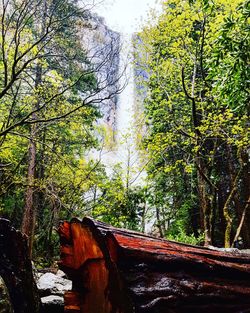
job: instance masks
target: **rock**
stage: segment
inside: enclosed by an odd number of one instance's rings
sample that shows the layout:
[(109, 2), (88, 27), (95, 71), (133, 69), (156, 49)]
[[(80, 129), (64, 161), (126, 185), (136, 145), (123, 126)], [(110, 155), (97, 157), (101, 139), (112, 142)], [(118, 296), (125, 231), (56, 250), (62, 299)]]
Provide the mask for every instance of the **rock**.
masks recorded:
[(63, 297), (54, 295), (49, 295), (51, 296), (42, 297), (41, 300), (42, 304), (45, 305), (62, 305), (62, 306), (64, 305), (64, 301)]
[(13, 313), (13, 310), (9, 294), (8, 290), (2, 277), (0, 275), (0, 313)]
[(78, 31), (81, 38), (81, 44), (84, 51), (86, 51), (88, 58), (96, 70), (96, 77), (98, 84), (98, 86), (101, 91), (97, 96), (97, 98), (103, 99), (99, 104), (97, 100), (97, 103), (102, 114), (102, 118), (98, 122), (114, 131), (116, 130), (117, 118), (117, 112), (118, 98), (117, 93), (119, 90), (119, 78), (120, 74), (119, 70), (120, 66), (120, 34), (110, 29), (106, 24), (104, 19), (96, 14), (86, 10), (85, 25)]
[(250, 254), (250, 249), (243, 249), (239, 251), (242, 251), (240, 252), (246, 254)]
[(72, 289), (72, 282), (64, 277), (67, 275), (63, 271), (59, 270), (54, 273), (50, 272), (44, 273), (39, 273), (40, 275), (36, 275), (37, 279), (37, 286), (40, 294), (42, 298), (41, 299), (42, 304), (40, 313), (64, 313), (64, 292)]
[(42, 297), (41, 300), (42, 304), (41, 313), (63, 313), (64, 311), (64, 301), (63, 297), (54, 295), (49, 295), (51, 296)]
[(41, 296), (58, 295), (63, 296), (64, 292), (72, 289), (72, 282), (69, 280), (62, 277), (63, 273), (64, 274), (61, 270), (58, 275), (56, 275), (52, 273), (46, 273), (41, 276), (38, 280), (37, 282), (37, 286), (41, 295)]
[(218, 251), (231, 253), (238, 254), (240, 253), (240, 250), (236, 248), (221, 248), (210, 245), (206, 248), (210, 248), (208, 249)]
[(221, 248), (209, 245), (207, 248), (211, 250), (219, 251), (223, 252), (227, 252), (230, 253), (243, 255), (246, 254), (250, 254), (250, 249), (246, 249), (230, 248)]
[(63, 278), (66, 278), (67, 276), (62, 270), (58, 270), (56, 274), (56, 276)]

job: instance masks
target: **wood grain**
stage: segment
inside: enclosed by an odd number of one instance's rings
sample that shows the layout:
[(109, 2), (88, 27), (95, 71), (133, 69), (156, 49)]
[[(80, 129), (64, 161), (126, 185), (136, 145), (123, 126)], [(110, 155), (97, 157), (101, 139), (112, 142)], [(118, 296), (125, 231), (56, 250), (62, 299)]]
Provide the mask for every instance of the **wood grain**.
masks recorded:
[(95, 221), (90, 218), (85, 218), (81, 221), (76, 219), (61, 224), (59, 231), (61, 242), (61, 259), (60, 266), (69, 276), (73, 283), (73, 292), (78, 292), (79, 312), (86, 313), (142, 313), (217, 312), (250, 312), (250, 255), (218, 251), (159, 239), (136, 232), (115, 228), (100, 222)]

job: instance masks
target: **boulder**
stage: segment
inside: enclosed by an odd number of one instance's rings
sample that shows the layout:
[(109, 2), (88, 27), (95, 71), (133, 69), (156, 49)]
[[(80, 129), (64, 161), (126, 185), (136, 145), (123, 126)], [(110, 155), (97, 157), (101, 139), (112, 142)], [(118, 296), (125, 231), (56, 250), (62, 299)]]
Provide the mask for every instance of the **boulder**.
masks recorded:
[(46, 273), (40, 276), (37, 281), (37, 285), (40, 295), (43, 297), (54, 295), (59, 296), (63, 296), (65, 291), (71, 290), (72, 288), (72, 282), (69, 280), (65, 278), (64, 279), (65, 275), (61, 270), (58, 274), (48, 273)]

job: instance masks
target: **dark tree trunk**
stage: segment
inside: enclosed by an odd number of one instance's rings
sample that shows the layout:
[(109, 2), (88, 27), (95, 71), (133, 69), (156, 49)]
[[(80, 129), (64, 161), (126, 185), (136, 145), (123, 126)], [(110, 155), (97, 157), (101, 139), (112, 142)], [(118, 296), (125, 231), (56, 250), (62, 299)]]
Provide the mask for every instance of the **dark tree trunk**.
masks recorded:
[(11, 226), (9, 221), (4, 219), (0, 219), (0, 251), (1, 255), (0, 262), (0, 275), (3, 279), (7, 287), (14, 313), (39, 313), (40, 300), (35, 282), (33, 277), (31, 260), (30, 260), (28, 252), (27, 239), (21, 232), (17, 231)]
[(250, 259), (249, 255), (237, 253), (230, 253), (212, 250), (202, 247), (197, 247), (155, 238), (134, 232), (115, 228), (85, 217), (82, 221), (74, 219), (70, 222), (65, 222), (60, 225), (59, 231), (61, 242), (61, 259), (60, 266), (68, 275), (73, 282), (73, 290), (65, 295), (65, 312), (98, 313), (169, 313), (209, 313), (250, 312)]

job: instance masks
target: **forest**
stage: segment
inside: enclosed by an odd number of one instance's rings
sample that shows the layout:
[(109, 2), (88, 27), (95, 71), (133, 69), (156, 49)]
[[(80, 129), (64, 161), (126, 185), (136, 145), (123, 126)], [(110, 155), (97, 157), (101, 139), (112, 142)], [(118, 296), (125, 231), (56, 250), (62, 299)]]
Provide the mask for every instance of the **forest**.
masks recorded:
[[(99, 122), (103, 115), (105, 104), (120, 95), (125, 87), (121, 82), (123, 71), (116, 75), (107, 69), (117, 58), (122, 48), (117, 37), (105, 47), (100, 46), (91, 56), (82, 35), (90, 29), (91, 7), (83, 1), (67, 0), (2, 0), (1, 5), (0, 34), (0, 202), (0, 216), (7, 219), (28, 238), (29, 254), (37, 266), (49, 266), (59, 258), (59, 241), (57, 230), (61, 220), (69, 220), (73, 217), (89, 216), (117, 227), (146, 232), (160, 237), (196, 245), (223, 247), (250, 248), (250, 169), (249, 150), (250, 52), (250, 0), (163, 0), (161, 14), (149, 16), (147, 25), (134, 35), (133, 51), (136, 89), (137, 93), (136, 116), (132, 131), (135, 138), (139, 167), (134, 171), (129, 152), (126, 164), (113, 164), (110, 172), (101, 158), (94, 158), (90, 151), (100, 152), (110, 146), (110, 132), (101, 127)], [(133, 176), (144, 171), (143, 179), (135, 183)]]

